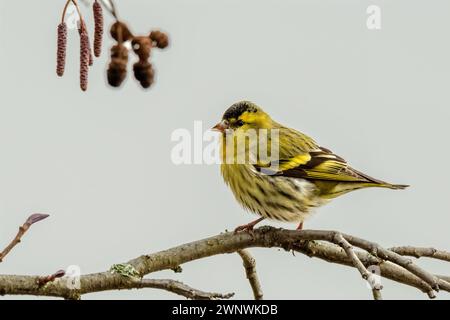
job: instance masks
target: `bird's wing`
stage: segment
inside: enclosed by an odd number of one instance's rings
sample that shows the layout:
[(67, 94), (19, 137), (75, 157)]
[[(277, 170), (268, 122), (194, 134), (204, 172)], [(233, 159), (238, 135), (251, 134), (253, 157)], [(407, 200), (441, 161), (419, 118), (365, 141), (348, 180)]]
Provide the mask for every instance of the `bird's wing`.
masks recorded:
[(315, 180), (320, 180), (340, 182), (357, 182), (384, 183), (366, 175), (350, 167), (344, 159), (325, 148), (319, 146), (309, 137), (292, 129), (280, 130), (280, 138), (279, 163), (272, 163), (270, 167), (266, 165), (255, 165), (255, 169), (260, 172), (272, 175), (282, 176)]
[(330, 150), (323, 148), (318, 149), (289, 158), (279, 160), (278, 164), (271, 163), (271, 167), (254, 165), (257, 171), (272, 175), (315, 180), (320, 180), (340, 182), (360, 182), (383, 183), (383, 182), (370, 177), (350, 167), (344, 159), (334, 154)]
[[(344, 159), (334, 154), (330, 150), (323, 148), (318, 148), (320, 149), (308, 153), (308, 156), (304, 155), (295, 157), (290, 159), (280, 159), (278, 175), (317, 180), (321, 180), (341, 182), (363, 182), (382, 183), (382, 182), (368, 176), (350, 167)], [(306, 160), (295, 165), (296, 160), (300, 158)]]

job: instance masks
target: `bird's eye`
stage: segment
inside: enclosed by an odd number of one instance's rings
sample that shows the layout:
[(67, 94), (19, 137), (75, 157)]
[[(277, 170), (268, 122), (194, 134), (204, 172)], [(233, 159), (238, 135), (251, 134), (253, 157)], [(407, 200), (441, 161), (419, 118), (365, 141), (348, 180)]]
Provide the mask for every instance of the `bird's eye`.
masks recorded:
[(235, 122), (235, 125), (238, 127), (242, 127), (240, 126), (244, 125), (244, 122), (241, 120), (239, 120)]

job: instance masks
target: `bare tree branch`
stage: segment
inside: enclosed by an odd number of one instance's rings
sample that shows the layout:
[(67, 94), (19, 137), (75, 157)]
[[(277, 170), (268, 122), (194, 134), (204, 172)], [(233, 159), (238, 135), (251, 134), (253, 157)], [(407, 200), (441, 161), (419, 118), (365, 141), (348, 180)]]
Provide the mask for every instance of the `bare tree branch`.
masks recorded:
[(351, 244), (359, 247), (369, 252), (373, 255), (382, 259), (390, 261), (406, 269), (420, 278), (427, 283), (430, 287), (428, 292), (434, 291), (439, 291), (439, 282), (438, 278), (414, 264), (411, 260), (404, 257), (394, 252), (384, 248), (375, 243), (366, 240), (351, 236), (346, 235), (345, 237)]
[[(355, 267), (354, 262), (341, 247), (335, 244), (338, 232), (332, 231), (306, 230), (296, 231), (277, 229), (270, 227), (262, 227), (255, 230), (252, 234), (245, 232), (235, 234), (228, 232), (201, 240), (185, 244), (166, 250), (151, 254), (143, 255), (128, 262), (134, 269), (140, 277), (159, 271), (174, 269), (185, 263), (220, 254), (233, 253), (247, 248), (258, 247), (270, 248), (275, 247), (282, 248), (288, 251), (294, 251), (330, 262), (348, 266)], [(349, 243), (366, 251), (353, 251), (359, 260), (366, 268), (375, 265), (379, 267), (382, 277), (416, 288), (428, 294), (430, 298), (436, 297), (433, 286), (450, 293), (450, 283), (446, 281), (444, 276), (437, 277), (416, 266), (412, 261), (371, 242), (348, 235), (340, 234)], [(42, 287), (36, 285), (36, 276), (0, 275), (0, 295), (13, 294), (51, 296), (69, 298), (76, 298), (83, 294), (108, 290), (127, 289), (136, 287), (135, 281), (126, 277), (106, 271), (99, 273), (82, 275), (80, 279), (81, 287), (77, 289), (71, 289), (62, 278), (49, 283)]]
[(425, 257), (432, 258), (445, 261), (450, 262), (450, 252), (441, 251), (434, 248), (416, 247), (408, 246), (405, 246), (401, 247), (395, 247), (388, 249), (400, 255), (406, 256), (410, 256), (418, 258)]
[(23, 276), (0, 276), (0, 295), (10, 294), (17, 295), (31, 295), (61, 297), (67, 299), (79, 299), (82, 294), (99, 291), (101, 281), (109, 281), (103, 285), (108, 285), (109, 289), (103, 288), (103, 290), (112, 290), (135, 289), (151, 288), (164, 290), (191, 299), (203, 300), (224, 299), (228, 299), (234, 296), (234, 293), (226, 293), (226, 294), (202, 291), (191, 287), (181, 282), (168, 279), (129, 279), (116, 275), (107, 280), (104, 273), (94, 275), (95, 282), (85, 282), (82, 276), (82, 285), (87, 286), (86, 290), (79, 291), (75, 289), (71, 289), (67, 285), (66, 279), (52, 276), (45, 277)]
[(372, 287), (373, 298), (377, 300), (381, 299), (381, 291), (382, 287), (374, 277), (374, 275), (370, 272), (367, 269), (355, 253), (352, 246), (350, 244), (343, 236), (341, 233), (336, 233), (334, 237), (334, 242), (343, 248), (353, 265), (360, 273), (363, 279), (367, 281)]
[(19, 227), (19, 231), (18, 232), (14, 238), (8, 245), (0, 254), (0, 264), (6, 256), (16, 245), (20, 243), (22, 237), (33, 224), (38, 222), (48, 217), (49, 216), (48, 214), (44, 214), (36, 213), (28, 217), (28, 218), (23, 225)]
[(152, 288), (165, 290), (185, 297), (189, 299), (204, 300), (224, 299), (228, 299), (234, 296), (234, 293), (229, 293), (225, 294), (210, 292), (205, 292), (191, 287), (181, 282), (169, 279), (143, 279), (136, 282), (134, 286), (129, 287), (129, 289), (134, 288)]
[(449, 283), (450, 283), (450, 276), (438, 275), (437, 276), (438, 278)]
[(243, 260), (243, 265), (245, 269), (247, 279), (248, 279), (252, 289), (255, 300), (263, 300), (263, 293), (261, 285), (257, 274), (256, 267), (256, 260), (252, 256), (247, 250), (238, 250), (237, 252)]

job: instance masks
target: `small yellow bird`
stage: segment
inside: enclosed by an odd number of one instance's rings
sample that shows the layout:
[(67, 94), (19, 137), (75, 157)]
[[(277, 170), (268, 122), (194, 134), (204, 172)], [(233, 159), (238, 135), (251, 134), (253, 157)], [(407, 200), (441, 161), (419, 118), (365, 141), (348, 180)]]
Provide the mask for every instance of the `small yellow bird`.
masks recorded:
[[(327, 149), (319, 146), (313, 139), (293, 129), (288, 128), (272, 120), (270, 116), (254, 103), (247, 101), (242, 101), (232, 105), (224, 114), (222, 120), (212, 129), (222, 133), (221, 138), (221, 147), (222, 157), (221, 172), (225, 182), (231, 189), (238, 202), (246, 209), (262, 217), (256, 220), (236, 228), (235, 232), (246, 230), (251, 231), (257, 223), (267, 218), (274, 220), (299, 223), (298, 229), (302, 229), (304, 221), (314, 208), (323, 205), (332, 199), (351, 191), (371, 187), (379, 187), (393, 189), (404, 189), (409, 186), (392, 184), (375, 179), (350, 167), (345, 160)], [(267, 153), (278, 153), (278, 155), (270, 154), (270, 160), (261, 156), (261, 139), (265, 136)], [(238, 141), (244, 141), (244, 146), (240, 149)], [(251, 141), (252, 133), (257, 146)]]

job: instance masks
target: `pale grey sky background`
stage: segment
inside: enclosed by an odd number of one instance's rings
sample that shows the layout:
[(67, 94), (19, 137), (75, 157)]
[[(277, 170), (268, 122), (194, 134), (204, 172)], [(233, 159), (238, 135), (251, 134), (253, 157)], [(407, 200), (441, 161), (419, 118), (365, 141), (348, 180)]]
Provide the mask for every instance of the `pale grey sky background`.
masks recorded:
[[(306, 228), (335, 229), (376, 241), (384, 245), (419, 245), (450, 249), (449, 172), (447, 168), (450, 109), (450, 48), (448, 34), (450, 27), (450, 2), (446, 0), (425, 1), (299, 0), (193, 0), (117, 1), (120, 16), (129, 23), (135, 33), (146, 33), (156, 27), (169, 32), (172, 44), (169, 50), (156, 52), (152, 58), (157, 71), (157, 83), (148, 91), (142, 91), (131, 77), (119, 91), (105, 85), (104, 73), (108, 59), (107, 49), (91, 70), (88, 93), (81, 93), (78, 83), (78, 36), (76, 30), (70, 31), (66, 73), (61, 80), (55, 74), (56, 29), (64, 1), (0, 1), (0, 147), (0, 247), (6, 245), (26, 217), (33, 212), (50, 213), (51, 218), (35, 226), (0, 266), (0, 273), (29, 274), (48, 274), (72, 264), (80, 265), (83, 273), (102, 271), (114, 264), (137, 256), (213, 235), (254, 219), (240, 208), (223, 182), (217, 165), (174, 166), (170, 160), (171, 132), (178, 128), (192, 129), (195, 120), (202, 120), (206, 127), (215, 124), (229, 105), (241, 99), (252, 100), (263, 107), (278, 121), (309, 134), (322, 144), (344, 157), (355, 167), (375, 177), (413, 186), (406, 191), (366, 190), (349, 194), (320, 209), (306, 224)], [(253, 249), (266, 298), (283, 299), (370, 299), (371, 295), (356, 270), (273, 249)], [(172, 277), (204, 290), (236, 293), (236, 298), (252, 298), (238, 255), (223, 255), (184, 265), (182, 274), (160, 273), (154, 277)], [(179, 297), (160, 291), (149, 290), (109, 292), (87, 295), (85, 299), (154, 299)], [(388, 299), (421, 299), (427, 297), (415, 289), (384, 280), (384, 295)], [(371, 4), (380, 5), (382, 12), (382, 30), (372, 32), (366, 28), (366, 9)], [(448, 264), (419, 261), (435, 273), (450, 274)], [(449, 294), (439, 293), (438, 298), (449, 299)], [(90, 17), (91, 9), (83, 6), (83, 11)], [(105, 48), (113, 43), (107, 36)]]

